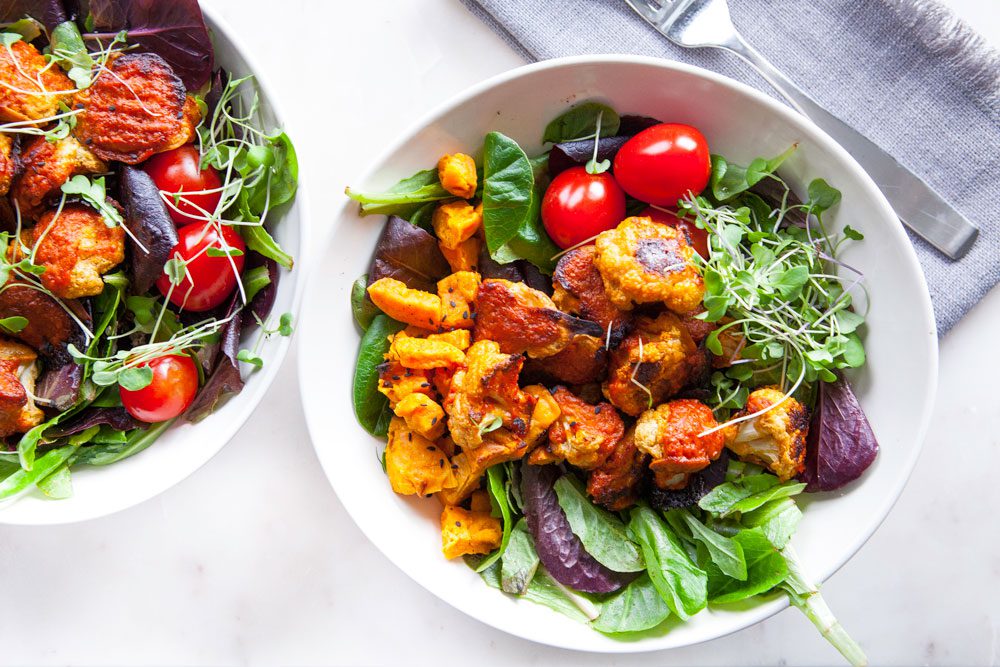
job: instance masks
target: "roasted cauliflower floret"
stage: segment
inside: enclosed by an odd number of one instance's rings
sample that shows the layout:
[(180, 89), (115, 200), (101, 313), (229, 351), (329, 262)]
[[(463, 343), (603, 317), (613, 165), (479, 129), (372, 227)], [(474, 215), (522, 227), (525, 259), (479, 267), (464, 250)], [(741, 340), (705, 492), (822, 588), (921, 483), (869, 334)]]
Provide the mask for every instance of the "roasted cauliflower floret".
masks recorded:
[(461, 153), (443, 155), (437, 164), (439, 180), (443, 188), (451, 194), (462, 199), (470, 199), (475, 195), (477, 188), (477, 168), (474, 160), (471, 156)]
[(506, 428), (486, 434), (483, 444), (475, 448), (463, 451), (452, 457), (452, 467), (455, 479), (455, 486), (441, 491), (437, 496), (444, 505), (458, 505), (479, 487), (483, 476), (488, 468), (497, 464), (520, 459), (530, 452), (531, 447), (526, 439), (512, 434)]
[(394, 417), (390, 423), (385, 454), (385, 467), (392, 489), (397, 493), (403, 495), (423, 495), (432, 494), (456, 485), (451, 465), (444, 453), (436, 447), (435, 443), (410, 429), (402, 418)]
[(66, 346), (72, 342), (80, 348), (85, 343), (81, 330), (65, 310), (70, 308), (80, 321), (89, 322), (89, 314), (76, 300), (58, 301), (45, 293), (11, 279), (0, 292), (0, 319), (18, 316), (28, 320), (28, 324), (21, 330), (9, 335), (38, 351), (45, 360), (61, 365), (72, 361)]
[(442, 549), (446, 558), (450, 559), (469, 554), (488, 554), (500, 546), (502, 538), (502, 526), (500, 520), (491, 516), (489, 511), (473, 511), (454, 506), (444, 506), (441, 516)]
[(590, 336), (580, 335), (574, 337), (566, 348), (554, 355), (540, 359), (529, 359), (526, 364), (525, 374), (533, 378), (537, 377), (553, 384), (562, 383), (577, 385), (600, 382), (604, 379), (607, 373), (608, 357), (603, 340)]
[(10, 189), (17, 170), (17, 160), (14, 154), (15, 144), (11, 134), (4, 133), (0, 133), (0, 196), (6, 195)]
[(559, 311), (547, 295), (522, 283), (496, 279), (484, 280), (479, 290), (475, 328), (475, 340), (496, 340), (505, 353), (525, 353), (534, 358), (542, 358), (554, 355), (566, 348), (576, 335), (602, 336), (601, 328), (594, 323), (579, 319)]
[(456, 366), (465, 362), (465, 355), (462, 350), (446, 341), (409, 336), (404, 332), (399, 332), (393, 338), (388, 355), (390, 359), (397, 359), (404, 367), (414, 369), (429, 369)]
[(0, 47), (0, 122), (34, 121), (51, 117), (59, 113), (59, 103), (67, 100), (75, 90), (75, 86), (59, 67), (47, 62), (44, 56), (32, 45), (22, 40), (10, 44), (10, 49)]
[(458, 244), (457, 248), (447, 248), (443, 242), (439, 242), (439, 247), (443, 256), (444, 256), (453, 272), (466, 271), (474, 272), (478, 271), (479, 257), (481, 246), (480, 238), (473, 237), (465, 240)]
[(414, 432), (430, 440), (436, 440), (444, 435), (446, 425), (444, 411), (439, 404), (429, 397), (422, 393), (413, 393), (406, 396), (395, 405), (393, 409), (396, 415), (404, 419), (408, 428)]
[(23, 344), (0, 337), (0, 437), (6, 437), (15, 433), (23, 433), (42, 422), (45, 414), (35, 405), (33, 395), (35, 382), (38, 373), (37, 358), (35, 351)]
[(23, 216), (33, 219), (46, 208), (47, 200), (59, 195), (61, 186), (71, 179), (74, 175), (100, 173), (108, 170), (108, 166), (76, 139), (71, 136), (51, 143), (44, 137), (39, 136), (32, 139), (23, 147), (20, 160), (24, 168), (12, 185), (11, 193)]
[(628, 430), (615, 446), (604, 463), (592, 470), (588, 479), (587, 492), (594, 502), (612, 511), (623, 511), (636, 503), (642, 490), (646, 471), (649, 461), (649, 455), (635, 447), (634, 427)]
[(564, 387), (557, 387), (551, 392), (561, 411), (557, 420), (551, 425), (547, 444), (535, 450), (529, 458), (529, 463), (544, 464), (564, 461), (583, 470), (590, 470), (602, 465), (624, 434), (624, 424), (616, 410), (608, 403), (593, 405), (586, 403)]
[(637, 317), (635, 331), (625, 338), (621, 345), (610, 353), (608, 377), (601, 388), (610, 402), (627, 414), (635, 416), (674, 395), (691, 382), (706, 365), (705, 356), (694, 343), (687, 330), (676, 316), (667, 311), (654, 318)]
[(479, 229), (483, 219), (481, 206), (475, 207), (462, 200), (439, 204), (432, 215), (432, 225), (442, 247), (450, 249), (456, 249), (464, 242), (472, 238)]
[(646, 411), (640, 416), (635, 428), (635, 441), (637, 448), (653, 457), (650, 467), (654, 474), (654, 480), (658, 487), (665, 489), (680, 489), (687, 485), (690, 475), (706, 467), (721, 454), (726, 438), (722, 430), (702, 435), (708, 431), (718, 426), (711, 409), (699, 401), (690, 399), (681, 399), (659, 405), (656, 409)]
[(108, 227), (100, 213), (83, 204), (66, 204), (61, 211), (57, 209), (44, 213), (35, 227), (22, 233), (21, 240), (26, 248), (35, 248), (35, 263), (46, 268), (39, 278), (45, 287), (61, 299), (71, 299), (100, 294), (105, 286), (102, 275), (124, 261), (124, 229), (120, 226)]
[(441, 316), (440, 327), (447, 329), (471, 329), (475, 323), (474, 317), (481, 279), (478, 273), (467, 271), (460, 271), (447, 276), (438, 282), (437, 287), (439, 297), (441, 301)]
[(612, 348), (617, 345), (630, 327), (633, 315), (630, 311), (621, 309), (612, 302), (607, 293), (600, 273), (595, 264), (596, 249), (592, 244), (569, 252), (560, 259), (553, 276), (553, 285), (554, 291), (552, 299), (559, 309), (597, 323), (605, 331), (604, 340), (610, 339)]
[(558, 402), (552, 395), (550, 391), (541, 385), (529, 385), (524, 388), (524, 392), (534, 397), (537, 401), (532, 411), (531, 420), (525, 440), (531, 448), (537, 446), (550, 427), (561, 414), (561, 408)]
[(441, 318), (441, 299), (437, 295), (407, 287), (403, 282), (392, 278), (381, 278), (370, 285), (367, 289), (368, 294), (374, 304), (388, 316), (398, 321), (427, 329), (434, 329), (439, 325)]
[(613, 304), (622, 309), (630, 309), (636, 304), (662, 302), (673, 311), (682, 315), (694, 312), (701, 304), (705, 291), (703, 279), (691, 260), (695, 253), (681, 232), (673, 227), (655, 222), (648, 217), (631, 217), (622, 222), (617, 228), (600, 234), (595, 243), (595, 263), (602, 277), (607, 294)]
[(143, 162), (154, 154), (176, 148), (192, 140), (201, 115), (195, 101), (186, 92), (183, 84), (170, 67), (160, 56), (150, 52), (120, 54), (107, 64), (111, 72), (102, 72), (91, 86), (77, 95), (76, 106), (84, 110), (77, 115), (75, 135), (101, 159), (136, 164)]
[(737, 431), (727, 444), (728, 448), (742, 460), (764, 466), (784, 481), (791, 479), (804, 470), (809, 419), (808, 409), (793, 397), (787, 397), (778, 387), (764, 387), (754, 391), (749, 395), (745, 409), (735, 416), (741, 417), (765, 410), (764, 414), (736, 425)]

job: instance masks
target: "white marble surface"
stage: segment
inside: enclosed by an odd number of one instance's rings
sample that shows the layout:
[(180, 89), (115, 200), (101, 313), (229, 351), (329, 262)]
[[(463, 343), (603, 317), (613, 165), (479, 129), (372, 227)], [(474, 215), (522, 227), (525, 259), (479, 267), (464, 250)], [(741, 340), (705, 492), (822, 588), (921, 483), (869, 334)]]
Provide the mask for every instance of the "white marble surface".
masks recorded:
[[(503, 635), (454, 611), (415, 585), (367, 543), (330, 490), (309, 444), (298, 402), (295, 347), (261, 409), (222, 453), (195, 475), (160, 497), (112, 517), (71, 526), (37, 529), (0, 527), (1, 664), (454, 664), (500, 665), (831, 664), (839, 658), (797, 613), (789, 610), (751, 629), (698, 647), (642, 656), (605, 657), (554, 650)], [(1000, 395), (996, 390), (995, 332), (1000, 328), (1000, 291), (995, 291), (943, 342), (939, 402), (921, 461), (897, 506), (877, 534), (824, 588), (828, 601), (876, 664), (997, 664), (1000, 660), (1000, 539), (994, 512), (1000, 505)], [(320, 1), (204, 0), (218, 9), (253, 47), (282, 99), (312, 192), (315, 224), (328, 224), (324, 211), (339, 204), (341, 189), (387, 141), (438, 101), (487, 76), (520, 64), (520, 59), (453, 0)], [(1000, 43), (1000, 12), (996, 0), (950, 0), (951, 4), (995, 43)]]

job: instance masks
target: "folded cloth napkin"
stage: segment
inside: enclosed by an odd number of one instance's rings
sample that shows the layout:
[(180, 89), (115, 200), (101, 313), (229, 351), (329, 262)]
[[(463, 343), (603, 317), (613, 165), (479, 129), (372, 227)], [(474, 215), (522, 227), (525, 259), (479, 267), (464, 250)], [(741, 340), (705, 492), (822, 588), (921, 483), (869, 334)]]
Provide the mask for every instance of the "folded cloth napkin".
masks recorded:
[[(980, 238), (964, 259), (952, 262), (915, 235), (911, 235), (926, 276), (934, 306), (939, 332), (942, 336), (1000, 280), (1000, 55), (967, 25), (934, 0), (729, 0), (733, 21), (745, 38), (822, 105), (870, 138), (920, 176), (981, 228)], [(671, 44), (637, 16), (622, 0), (461, 0), (529, 60), (590, 53), (631, 53), (663, 57), (709, 68), (778, 96), (754, 70), (735, 56), (716, 49), (684, 49)]]

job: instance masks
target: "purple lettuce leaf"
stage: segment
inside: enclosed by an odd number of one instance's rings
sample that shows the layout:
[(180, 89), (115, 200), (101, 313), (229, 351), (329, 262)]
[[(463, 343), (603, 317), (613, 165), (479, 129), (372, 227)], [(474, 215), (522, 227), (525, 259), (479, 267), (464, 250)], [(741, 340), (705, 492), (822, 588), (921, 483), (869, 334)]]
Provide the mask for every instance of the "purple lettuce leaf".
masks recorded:
[(554, 484), (562, 474), (556, 465), (539, 466), (524, 464), (521, 468), (521, 491), (524, 504), (524, 513), (541, 563), (552, 577), (561, 584), (582, 592), (595, 593), (609, 593), (617, 590), (629, 582), (631, 577), (608, 569), (587, 553), (578, 537), (573, 534), (569, 522), (559, 504)]
[[(549, 175), (553, 178), (562, 172), (572, 167), (583, 166), (593, 158), (594, 143), (592, 139), (560, 143), (553, 146), (549, 154)], [(629, 137), (625, 136), (602, 137), (598, 144), (597, 161), (612, 160), (620, 148), (628, 141)]]
[(48, 433), (48, 437), (64, 437), (76, 434), (98, 425), (107, 425), (120, 431), (126, 431), (146, 426), (147, 425), (136, 420), (122, 407), (99, 407), (86, 409), (66, 424), (55, 430)]
[(436, 282), (451, 273), (450, 267), (440, 250), (437, 239), (424, 230), (397, 216), (390, 216), (377, 243), (372, 264), (368, 273), (370, 285), (381, 278), (388, 277), (399, 280), (411, 288), (436, 293)]
[(64, 5), (60, 0), (0, 0), (0, 23), (13, 23), (26, 17), (31, 17), (43, 24), (50, 33), (58, 25), (69, 20), (68, 14)]
[(126, 30), (129, 44), (139, 44), (148, 51), (159, 55), (168, 63), (190, 92), (195, 92), (208, 82), (213, 70), (214, 50), (198, 0), (82, 0), (81, 4), (81, 18), (94, 29), (85, 34), (86, 38), (110, 39), (121, 30)]
[(857, 479), (870, 466), (877, 456), (879, 445), (860, 403), (846, 380), (841, 377), (834, 383), (820, 383), (816, 406), (808, 434), (805, 469), (800, 478), (808, 484), (806, 490), (810, 492), (836, 490)]
[(225, 317), (233, 316), (222, 328), (218, 350), (213, 371), (183, 417), (189, 422), (197, 422), (212, 413), (223, 399), (241, 391), (244, 385), (237, 356), (239, 352), (240, 339), (244, 311), (241, 306), (238, 292), (232, 297)]
[(657, 487), (650, 478), (648, 485), (648, 494), (650, 505), (654, 508), (660, 510), (681, 509), (693, 506), (710, 491), (725, 481), (729, 460), (728, 450), (724, 448), (719, 457), (708, 466), (691, 477), (686, 487), (678, 490), (664, 490)]
[(66, 410), (76, 402), (79, 395), (83, 374), (83, 366), (72, 360), (60, 365), (47, 367), (39, 379), (35, 389), (35, 394), (38, 399), (60, 411)]

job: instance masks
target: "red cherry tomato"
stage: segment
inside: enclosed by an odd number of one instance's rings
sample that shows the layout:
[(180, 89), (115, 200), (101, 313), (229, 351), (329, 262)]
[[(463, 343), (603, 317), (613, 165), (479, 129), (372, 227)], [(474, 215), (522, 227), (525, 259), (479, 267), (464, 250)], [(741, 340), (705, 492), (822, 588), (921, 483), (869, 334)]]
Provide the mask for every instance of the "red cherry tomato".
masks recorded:
[(205, 220), (206, 213), (213, 214), (221, 198), (221, 191), (198, 194), (183, 194), (207, 190), (218, 190), (221, 186), (221, 181), (216, 171), (210, 167), (199, 169), (201, 156), (193, 145), (188, 144), (175, 149), (154, 155), (144, 164), (143, 168), (161, 191), (172, 194), (179, 193), (188, 201), (178, 201), (175, 205), (178, 210), (168, 206), (169, 213), (176, 225), (181, 226)]
[(589, 174), (584, 167), (573, 167), (557, 175), (548, 187), (543, 198), (541, 209), (542, 222), (548, 234), (560, 248), (566, 249), (584, 241), (606, 230), (615, 228), (625, 217), (626, 206), (624, 193), (610, 173)]
[(245, 256), (241, 254), (231, 256), (221, 255), (213, 256), (208, 253), (209, 247), (218, 250), (235, 249), (244, 254), (247, 247), (239, 234), (229, 226), (222, 226), (221, 236), (216, 225), (206, 223), (184, 226), (178, 230), (178, 242), (171, 251), (170, 257), (186, 263), (186, 272), (182, 281), (177, 285), (172, 285), (166, 269), (157, 281), (157, 288), (165, 295), (169, 294), (170, 301), (183, 309), (191, 311), (207, 311), (223, 303), (237, 286), (237, 274), (242, 272)]
[(152, 369), (153, 375), (151, 383), (142, 389), (131, 391), (120, 387), (120, 394), (123, 405), (129, 414), (141, 421), (149, 423), (161, 422), (178, 416), (190, 406), (197, 392), (198, 386), (198, 371), (190, 356), (175, 354), (158, 357), (144, 364)]
[(613, 166), (614, 176), (623, 190), (633, 197), (647, 203), (659, 206), (673, 206), (689, 192), (696, 195), (702, 192), (709, 181), (711, 167), (709, 150), (705, 138), (695, 127), (679, 124), (659, 124), (640, 132), (626, 142), (615, 156)]
[(708, 258), (708, 236), (707, 231), (696, 226), (693, 219), (680, 217), (674, 212), (651, 207), (647, 207), (640, 215), (646, 217), (650, 217), (653, 221), (675, 227), (683, 233), (694, 250), (704, 258)]

